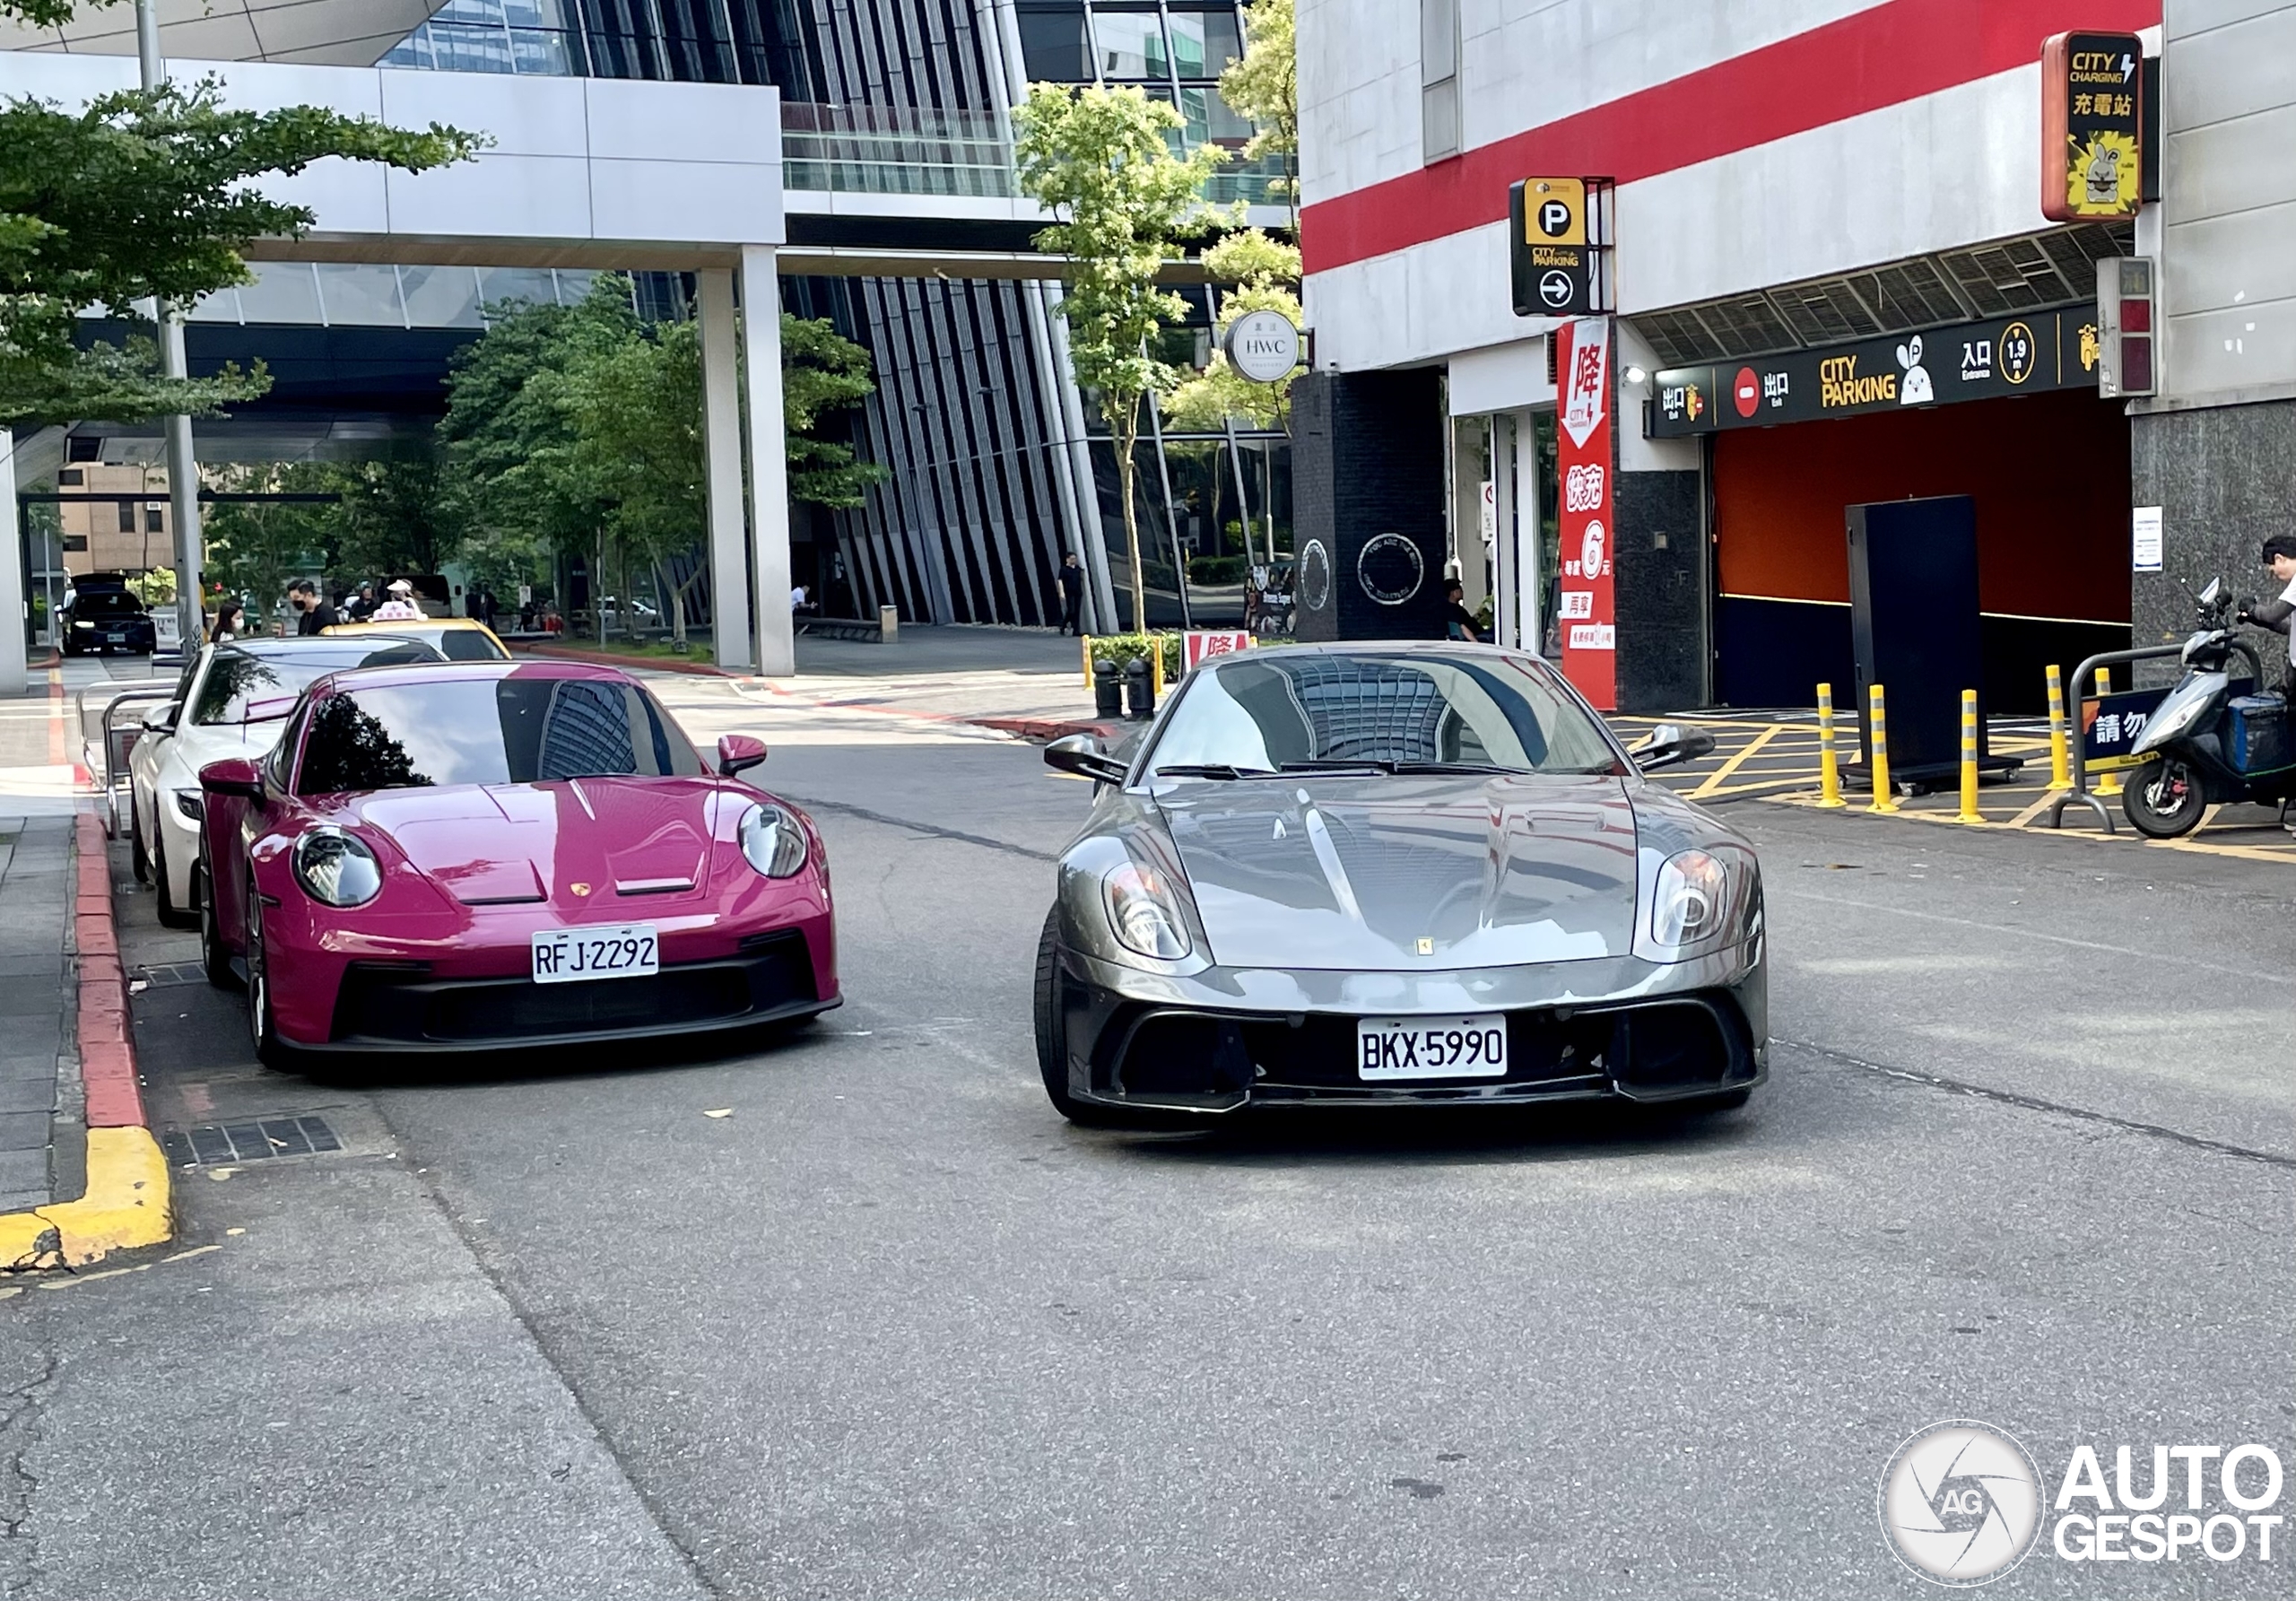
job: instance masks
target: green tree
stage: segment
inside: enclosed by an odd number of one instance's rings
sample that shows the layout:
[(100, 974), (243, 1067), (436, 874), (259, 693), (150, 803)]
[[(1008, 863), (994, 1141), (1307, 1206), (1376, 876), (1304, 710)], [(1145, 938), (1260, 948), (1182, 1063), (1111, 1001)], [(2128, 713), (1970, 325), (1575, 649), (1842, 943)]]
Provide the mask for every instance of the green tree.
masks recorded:
[(862, 505), (867, 487), (890, 476), (882, 465), (857, 460), (851, 446), (816, 436), (830, 414), (860, 405), (874, 389), (870, 356), (863, 346), (837, 334), (829, 319), (804, 319), (784, 312), (781, 321), (785, 428), (791, 498), (833, 509), (851, 509)]
[(700, 355), (696, 324), (660, 324), (603, 350), (587, 352), (566, 371), (565, 397), (573, 441), (569, 465), (588, 485), (603, 509), (605, 541), (626, 563), (634, 557), (645, 564), (671, 606), (674, 639), (681, 650), (685, 647), (685, 596), (702, 570), (698, 566), (683, 583), (669, 583), (665, 565), (706, 538), (706, 484)]
[(1068, 326), (1071, 360), (1078, 383), (1098, 392), (1111, 434), (1129, 569), (1135, 629), (1144, 627), (1145, 591), (1135, 496), (1135, 455), (1144, 396), (1170, 392), (1179, 371), (1152, 353), (1159, 330), (1185, 315), (1185, 302), (1157, 286), (1163, 263), (1179, 253), (1181, 239), (1207, 220), (1199, 191), (1227, 152), (1209, 144), (1185, 156), (1173, 155), (1166, 135), (1185, 126), (1177, 109), (1131, 88), (1080, 90), (1038, 83), (1015, 115), (1017, 166), (1022, 189), (1059, 220), (1034, 236), (1039, 248), (1066, 258), (1065, 293), (1058, 309)]
[[(1234, 285), (1222, 295), (1214, 331), (1222, 337), (1235, 319), (1248, 311), (1274, 310), (1298, 326), (1303, 319), (1300, 298), (1300, 257), (1298, 248), (1252, 228), (1227, 235), (1203, 252), (1202, 263), (1214, 283)], [(1166, 417), (1185, 430), (1217, 430), (1230, 418), (1260, 429), (1285, 426), (1288, 414), (1288, 394), (1299, 369), (1273, 383), (1258, 383), (1237, 374), (1222, 350), (1215, 349), (1208, 368), (1179, 383), (1165, 404)]]
[[(1293, 0), (1257, 0), (1243, 11), (1246, 38), (1245, 54), (1228, 66), (1220, 78), (1220, 93), (1229, 106), (1255, 123), (1256, 132), (1243, 150), (1248, 160), (1277, 154), (1296, 159), (1299, 148), (1299, 121)], [(1296, 176), (1287, 182), (1295, 232), (1298, 225), (1298, 183)]]
[[(218, 501), (207, 505), (202, 528), (206, 549), (204, 577), (230, 593), (251, 597), (257, 613), (266, 617), (291, 579), (313, 573), (332, 574), (339, 570), (340, 517), (335, 506), (309, 503)], [(331, 464), (299, 463), (268, 466), (231, 468), (221, 474), (222, 487), (231, 493), (336, 493), (335, 467)]]
[(435, 452), (399, 458), (342, 463), (311, 462), (233, 469), (225, 476), (228, 489), (239, 492), (335, 495), (330, 502), (219, 501), (210, 504), (204, 531), (207, 546), (207, 576), (229, 591), (252, 596), (259, 608), (267, 608), (293, 577), (317, 576), (339, 587), (391, 574), (433, 573), (459, 553), (462, 541), (459, 502), (448, 491), (449, 474)]
[[(179, 411), (203, 413), (264, 392), (269, 380), (260, 370), (174, 382), (159, 376), (154, 341), (132, 337), (124, 347), (76, 345), (79, 312), (95, 303), (123, 309), (151, 295), (186, 306), (217, 290), (250, 280), (241, 254), (257, 237), (300, 237), (315, 221), (310, 209), (268, 199), (254, 187), (256, 179), (296, 174), (324, 158), (345, 158), (419, 171), (467, 157), (478, 145), (474, 136), (436, 125), (419, 134), (309, 106), (260, 112), (224, 109), (213, 81), (100, 95), (77, 111), (28, 99), (0, 102), (0, 424), (25, 417), (133, 419)], [(20, 19), (50, 21), (70, 8), (44, 0), (8, 0)]]

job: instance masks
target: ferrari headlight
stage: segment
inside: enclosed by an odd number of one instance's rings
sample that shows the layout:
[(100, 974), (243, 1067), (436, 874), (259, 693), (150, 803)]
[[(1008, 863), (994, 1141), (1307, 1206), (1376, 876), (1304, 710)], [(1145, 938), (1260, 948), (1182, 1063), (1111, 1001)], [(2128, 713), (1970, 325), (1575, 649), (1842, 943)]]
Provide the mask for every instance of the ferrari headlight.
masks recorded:
[(778, 807), (753, 805), (744, 815), (738, 831), (743, 855), (755, 870), (770, 878), (787, 878), (796, 875), (805, 866), (809, 848), (805, 832), (797, 819)]
[(1186, 923), (1168, 886), (1157, 871), (1133, 861), (1112, 869), (1104, 879), (1104, 897), (1111, 924), (1121, 944), (1140, 954), (1163, 960), (1177, 960), (1187, 956), (1191, 947)]
[(1681, 947), (1711, 935), (1719, 929), (1726, 903), (1727, 874), (1722, 863), (1703, 850), (1691, 849), (1672, 856), (1659, 867), (1652, 910), (1651, 935), (1659, 946)]
[(204, 803), (200, 792), (194, 790), (178, 790), (174, 793), (174, 805), (179, 814), (188, 821), (198, 822), (204, 819)]
[(336, 828), (324, 827), (309, 830), (295, 842), (291, 859), (294, 876), (306, 892), (321, 903), (338, 908), (357, 906), (373, 899), (380, 891), (382, 880), (379, 866), (370, 848), (356, 837)]

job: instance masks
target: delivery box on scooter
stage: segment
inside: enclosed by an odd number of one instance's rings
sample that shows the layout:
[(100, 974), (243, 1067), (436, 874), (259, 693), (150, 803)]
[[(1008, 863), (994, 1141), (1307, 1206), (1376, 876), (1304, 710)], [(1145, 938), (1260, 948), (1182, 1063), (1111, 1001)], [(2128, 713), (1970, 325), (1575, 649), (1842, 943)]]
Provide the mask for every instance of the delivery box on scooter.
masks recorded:
[(2244, 775), (2263, 774), (2296, 764), (2296, 741), (2292, 741), (2288, 722), (2288, 702), (2276, 693), (2253, 693), (2232, 698), (2227, 705), (2227, 757), (2232, 769)]

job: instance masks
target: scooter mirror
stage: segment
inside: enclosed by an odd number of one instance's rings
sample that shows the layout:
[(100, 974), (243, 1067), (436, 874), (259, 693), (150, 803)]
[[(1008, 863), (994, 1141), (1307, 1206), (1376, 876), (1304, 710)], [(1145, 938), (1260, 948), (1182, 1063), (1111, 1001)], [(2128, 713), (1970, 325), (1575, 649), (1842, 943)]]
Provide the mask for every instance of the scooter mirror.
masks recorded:
[(2199, 603), (2204, 606), (2214, 605), (2221, 590), (2221, 578), (2213, 578), (2198, 596)]

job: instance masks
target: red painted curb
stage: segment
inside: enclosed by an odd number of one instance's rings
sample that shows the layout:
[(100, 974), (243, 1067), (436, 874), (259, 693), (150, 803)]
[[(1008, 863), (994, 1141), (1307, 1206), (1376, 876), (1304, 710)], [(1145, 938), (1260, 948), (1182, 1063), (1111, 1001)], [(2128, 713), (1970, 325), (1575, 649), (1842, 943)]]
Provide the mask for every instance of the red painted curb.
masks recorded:
[(106, 840), (100, 819), (83, 812), (76, 820), (74, 871), (77, 887), (74, 924), (78, 995), (77, 1042), (83, 1091), (85, 1124), (89, 1128), (146, 1127), (149, 1121), (142, 1101), (124, 967), (119, 960)]
[(643, 667), (698, 675), (723, 677), (737, 676), (711, 664), (679, 660), (674, 657), (636, 657), (606, 651), (564, 646), (539, 646), (511, 641), (507, 647), (514, 651), (552, 658), (580, 661), (632, 668)]
[(1021, 718), (984, 718), (966, 719), (975, 725), (1013, 734), (1037, 743), (1047, 743), (1075, 734), (1090, 734), (1105, 741), (1121, 737), (1120, 726), (1102, 721), (1074, 719), (1064, 720)]

